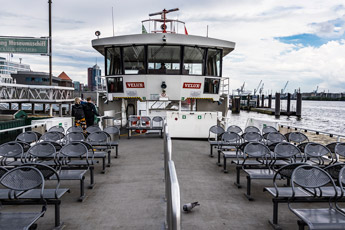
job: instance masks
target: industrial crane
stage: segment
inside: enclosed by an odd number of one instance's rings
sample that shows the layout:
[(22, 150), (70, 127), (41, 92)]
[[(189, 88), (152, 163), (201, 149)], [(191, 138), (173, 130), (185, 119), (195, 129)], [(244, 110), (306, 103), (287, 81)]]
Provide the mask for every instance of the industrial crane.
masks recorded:
[(254, 89), (254, 96), (255, 96), (257, 91), (258, 91), (260, 86), (262, 82), (262, 80), (260, 80), (260, 82), (256, 89)]
[(284, 87), (281, 91), (281, 95), (283, 95), (289, 82), (290, 81), (287, 81)]
[(259, 93), (261, 95), (263, 91), (264, 87), (264, 83), (263, 82), (260, 88)]

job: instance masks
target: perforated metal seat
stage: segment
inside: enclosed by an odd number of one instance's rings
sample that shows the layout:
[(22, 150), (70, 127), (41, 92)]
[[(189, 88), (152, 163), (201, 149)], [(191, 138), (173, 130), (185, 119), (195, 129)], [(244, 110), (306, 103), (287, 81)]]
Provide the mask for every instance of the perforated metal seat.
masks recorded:
[(53, 126), (47, 131), (50, 132), (59, 132), (63, 134), (65, 133), (65, 131), (63, 127), (58, 125), (57, 126)]
[(80, 126), (72, 126), (68, 128), (66, 132), (66, 134), (73, 132), (83, 132), (83, 128)]
[[(343, 212), (337, 208), (337, 207), (334, 203), (337, 197), (330, 198), (329, 207), (327, 208), (296, 208), (292, 207), (292, 202), (294, 202), (295, 197), (293, 193), (292, 196), (288, 203), (289, 208), (297, 217), (301, 219), (301, 223), (299, 221), (300, 229), (302, 229), (304, 225), (308, 225), (309, 229), (345, 229), (345, 216)], [(330, 184), (331, 184), (334, 190), (334, 194), (336, 194), (336, 186), (331, 176), (324, 170), (320, 168), (313, 166), (303, 165), (305, 166), (300, 166), (294, 170), (291, 180), (292, 189), (295, 190), (295, 187), (298, 186), (308, 189), (319, 189)], [(342, 169), (341, 175), (344, 170)], [(304, 179), (308, 177), (308, 180)]]
[(274, 132), (278, 132), (278, 131), (275, 127), (271, 126), (265, 126), (264, 128), (263, 126), (262, 133), (262, 134), (266, 134)]
[[(11, 190), (15, 193), (19, 194), (25, 191), (38, 188), (40, 189), (40, 198), (43, 199), (44, 185), (45, 184), (43, 175), (38, 169), (28, 166), (21, 166), (7, 172), (2, 176), (0, 180), (0, 184)], [(46, 205), (43, 205), (40, 212), (20, 213), (8, 213), (0, 212), (0, 229), (29, 229), (37, 220), (43, 216), (46, 210)], [(14, 202), (17, 200), (13, 195), (12, 202)], [(18, 205), (22, 202), (18, 201)]]
[(226, 131), (229, 132), (234, 132), (238, 134), (244, 133), (243, 132), (243, 131), (239, 126), (235, 125), (232, 125), (228, 127)]
[(259, 130), (260, 129), (254, 126), (247, 126), (244, 131), (244, 133), (252, 132), (256, 132), (260, 134), (261, 134), (261, 131)]
[[(210, 145), (210, 156), (213, 157), (213, 148), (221, 143), (221, 135), (225, 132), (224, 128), (221, 127), (217, 125), (211, 126), (209, 130), (208, 141)], [(212, 138), (211, 135), (215, 135), (215, 138)]]
[(60, 132), (56, 131), (50, 131), (46, 133), (41, 136), (40, 140), (44, 141), (61, 142), (63, 140), (64, 136), (64, 134)]
[(101, 131), (101, 128), (97, 125), (92, 125), (94, 126), (90, 126), (86, 128), (86, 132), (90, 134), (96, 132)]

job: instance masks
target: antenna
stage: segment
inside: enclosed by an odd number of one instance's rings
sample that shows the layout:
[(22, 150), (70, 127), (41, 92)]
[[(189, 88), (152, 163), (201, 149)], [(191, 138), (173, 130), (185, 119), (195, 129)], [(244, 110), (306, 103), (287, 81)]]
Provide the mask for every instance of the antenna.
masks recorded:
[(112, 8), (112, 21), (113, 33), (113, 37), (114, 35), (114, 21), (113, 10), (113, 6)]

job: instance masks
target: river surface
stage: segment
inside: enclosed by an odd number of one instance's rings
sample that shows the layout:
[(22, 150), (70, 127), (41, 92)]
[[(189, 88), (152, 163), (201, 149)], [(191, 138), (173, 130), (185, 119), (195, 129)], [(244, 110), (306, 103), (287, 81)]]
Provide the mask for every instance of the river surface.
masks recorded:
[[(302, 118), (298, 119), (293, 116), (288, 117), (286, 116), (280, 116), (280, 118), (276, 120), (283, 123), (287, 123), (293, 126), (310, 129), (334, 133), (345, 134), (345, 101), (302, 101)], [(268, 119), (272, 120), (276, 118), (271, 115), (261, 114), (254, 112), (241, 111), (240, 114), (231, 114), (231, 110), (229, 113), (230, 119), (230, 124), (236, 124), (243, 128), (245, 127), (248, 118), (255, 118)], [(295, 112), (296, 105), (296, 101), (292, 100), (291, 103), (291, 110)], [(286, 109), (287, 100), (281, 100), (281, 108)], [(273, 99), (272, 105), (275, 104)]]

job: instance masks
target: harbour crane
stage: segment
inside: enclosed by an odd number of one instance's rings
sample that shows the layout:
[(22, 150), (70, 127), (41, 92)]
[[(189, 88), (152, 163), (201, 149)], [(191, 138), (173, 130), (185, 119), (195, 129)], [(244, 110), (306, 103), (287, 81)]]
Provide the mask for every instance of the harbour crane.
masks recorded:
[(281, 91), (281, 95), (284, 94), (284, 93), (289, 82), (290, 81), (287, 81), (284, 87)]
[(263, 91), (264, 87), (264, 83), (263, 82), (260, 88), (259, 93), (261, 95)]
[(315, 89), (314, 93), (317, 94), (319, 86), (317, 86), (316, 91)]
[(237, 89), (238, 95), (242, 94), (244, 90), (245, 83), (245, 81), (241, 87)]
[(254, 89), (254, 95), (255, 97), (256, 93), (259, 89), (262, 82), (262, 80), (260, 80), (260, 82), (256, 89)]

